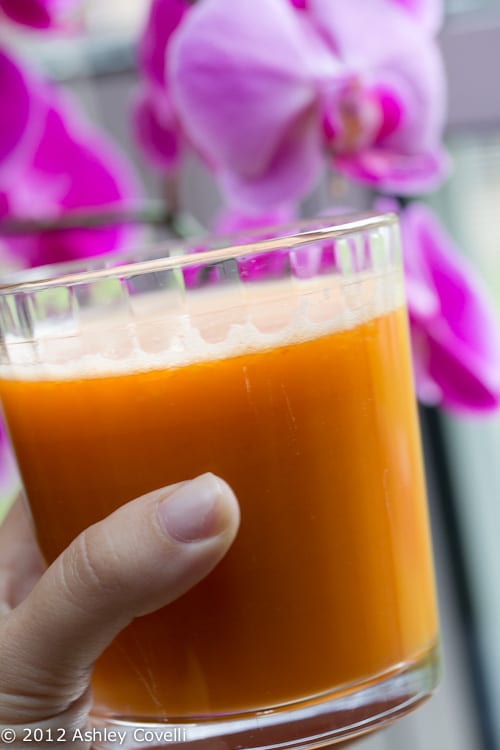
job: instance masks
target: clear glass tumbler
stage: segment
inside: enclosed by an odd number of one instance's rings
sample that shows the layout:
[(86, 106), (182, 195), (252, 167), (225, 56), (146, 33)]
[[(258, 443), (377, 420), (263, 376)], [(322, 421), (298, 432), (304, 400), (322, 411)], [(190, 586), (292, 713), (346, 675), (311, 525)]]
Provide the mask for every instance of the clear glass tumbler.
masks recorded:
[(0, 288), (0, 396), (41, 548), (50, 563), (82, 530), (128, 501), (156, 488), (212, 471), (231, 484), (241, 504), (241, 530), (227, 556), (207, 578), (173, 604), (130, 624), (95, 664), (93, 727), (125, 731), (124, 748), (199, 743), (205, 748), (312, 748), (355, 736), (401, 717), (431, 693), (437, 682), (437, 620), (422, 459), (412, 377), (396, 216), (367, 215), (320, 220), (239, 238), (235, 244), (206, 241), (193, 252), (177, 243), (131, 257), (93, 259), (84, 266), (47, 267), (19, 275)]

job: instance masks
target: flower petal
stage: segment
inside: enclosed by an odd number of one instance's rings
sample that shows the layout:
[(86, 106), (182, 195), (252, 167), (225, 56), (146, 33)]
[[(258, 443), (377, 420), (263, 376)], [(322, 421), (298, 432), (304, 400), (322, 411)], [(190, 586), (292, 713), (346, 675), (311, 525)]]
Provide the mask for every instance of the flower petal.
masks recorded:
[(308, 0), (308, 9), (329, 40), (337, 55), (354, 69), (361, 70), (380, 66), (405, 55), (409, 43), (414, 50), (415, 44), (412, 38), (417, 37), (417, 43), (424, 35), (401, 6), (393, 0), (349, 0), (349, 2), (331, 2), (331, 0)]
[[(442, 61), (436, 44), (395, 1), (383, 0), (351, 0), (347, 3), (332, 3), (328, 0), (310, 0), (311, 11), (321, 25), (345, 65), (360, 75), (362, 84), (372, 95), (376, 92), (387, 115), (388, 96), (398, 108), (397, 125), (381, 138), (384, 145), (411, 153), (437, 146), (441, 135), (445, 117), (445, 77)], [(367, 27), (371, 33), (366, 34)]]
[(370, 81), (370, 93), (379, 101), (384, 117), (383, 126), (377, 137), (377, 144), (404, 153), (417, 153), (436, 148), (441, 141), (446, 115), (446, 85), (443, 64), (435, 43), (425, 39), (419, 39), (415, 33), (412, 38), (417, 42), (412, 48), (408, 46), (406, 53), (373, 70), (368, 77)]
[(2, 126), (0, 130), (0, 186), (11, 183), (17, 172), (32, 155), (43, 127), (46, 110), (38, 95), (38, 82), (34, 80), (28, 80), (20, 64), (0, 49), (0, 110), (2, 114)]
[[(138, 142), (141, 146), (152, 167), (161, 171), (171, 171), (177, 167), (180, 156), (180, 144), (181, 136), (166, 90), (159, 95), (152, 90), (146, 89), (140, 95), (136, 101), (133, 110), (133, 128)], [(158, 106), (158, 99), (162, 105), (162, 110), (160, 113)]]
[(323, 164), (323, 154), (317, 133), (316, 120), (316, 111), (312, 109), (301, 114), (283, 133), (280, 141), (265, 170), (256, 176), (242, 175), (236, 171), (229, 170), (220, 172), (221, 184), (224, 192), (237, 205), (255, 210), (265, 211), (272, 205), (277, 211), (292, 201), (300, 199), (312, 187), (320, 175)]
[(255, 240), (255, 229), (272, 227), (289, 222), (296, 218), (297, 208), (292, 204), (287, 204), (277, 209), (251, 214), (239, 210), (233, 206), (226, 206), (219, 214), (216, 218), (213, 227), (214, 232), (220, 236), (251, 231)]
[(415, 19), (419, 21), (427, 31), (434, 33), (438, 31), (442, 24), (444, 12), (444, 9), (442, 0), (390, 0), (399, 4), (411, 13)]
[[(296, 166), (283, 164), (304, 139), (307, 158), (301, 153), (296, 162), (304, 170), (306, 159), (312, 155), (314, 138), (318, 157), (307, 171), (307, 182), (300, 191), (305, 193), (319, 164), (319, 129), (315, 117), (318, 81), (336, 74), (340, 67), (303, 15), (281, 0), (208, 0), (195, 6), (176, 33), (170, 49), (170, 81), (174, 103), (183, 127), (191, 141), (209, 163), (223, 175), (226, 189), (240, 191), (241, 202), (251, 202), (270, 176), (269, 194), (283, 201), (296, 197), (303, 174), (291, 180), (289, 192), (279, 175), (273, 180), (272, 171), (293, 173)], [(266, 18), (265, 24), (254, 23), (257, 17)]]
[[(327, 121), (335, 122), (335, 113), (330, 110), (336, 106), (341, 123), (347, 118), (344, 128), (338, 128), (338, 140), (330, 134), (332, 152), (341, 157), (338, 167), (351, 178), (377, 184), (384, 190), (394, 192), (403, 184), (404, 193), (422, 191), (434, 187), (443, 176), (444, 163), (440, 145), (445, 117), (445, 75), (438, 47), (423, 26), (416, 25), (412, 16), (395, 0), (352, 0), (348, 3), (333, 3), (328, 0), (309, 0), (310, 11), (329, 39), (332, 47), (355, 78), (345, 92), (336, 97), (327, 90), (323, 93)], [(379, 114), (378, 125), (376, 116), (361, 118), (362, 113), (371, 114), (375, 106)], [(351, 106), (346, 98), (349, 94), (352, 100)]]
[(191, 6), (187, 0), (153, 0), (147, 22), (139, 44), (138, 54), (140, 67), (151, 85), (164, 86), (166, 82), (166, 56), (168, 44), (172, 35)]
[(0, 0), (0, 8), (10, 20), (20, 24), (35, 28), (42, 29), (51, 27), (65, 13), (73, 6), (82, 0)]
[(359, 153), (334, 156), (333, 162), (338, 171), (345, 176), (353, 180), (376, 186), (382, 191), (398, 195), (413, 195), (431, 191), (437, 187), (450, 172), (450, 163), (447, 154), (441, 149), (431, 152), (416, 154), (403, 154), (380, 148), (374, 148)]
[(439, 309), (434, 316), (425, 319), (410, 312), (412, 326), (420, 343), (415, 350), (420, 359), (417, 369), (426, 373), (429, 382), (433, 381), (441, 391), (442, 406), (458, 411), (479, 411), (492, 409), (500, 405), (500, 331), (494, 308), (488, 293), (472, 267), (467, 263), (427, 206), (412, 203), (402, 215), (401, 220), (407, 275), (422, 283), (427, 283), (439, 300)]
[[(135, 199), (138, 194), (137, 184), (125, 159), (102, 134), (82, 124), (76, 110), (69, 103), (53, 100), (48, 107), (44, 132), (31, 163), (3, 195), (4, 203), (7, 203), (9, 215), (17, 218), (34, 217), (56, 218), (74, 210), (100, 208), (110, 209), (123, 206), (123, 202)], [(17, 258), (19, 265), (39, 265), (104, 253), (117, 248), (130, 236), (131, 228), (123, 226), (109, 226), (102, 228), (90, 229), (60, 230), (31, 235), (3, 238)]]
[[(214, 225), (214, 230), (218, 235), (238, 234), (238, 242), (251, 242), (276, 237), (275, 227), (291, 221), (296, 217), (296, 207), (289, 204), (274, 210), (253, 214), (242, 212), (233, 207), (224, 209), (218, 216)], [(284, 250), (276, 250), (238, 259), (238, 265), (240, 278), (245, 281), (253, 281), (282, 276), (288, 264), (288, 252)]]

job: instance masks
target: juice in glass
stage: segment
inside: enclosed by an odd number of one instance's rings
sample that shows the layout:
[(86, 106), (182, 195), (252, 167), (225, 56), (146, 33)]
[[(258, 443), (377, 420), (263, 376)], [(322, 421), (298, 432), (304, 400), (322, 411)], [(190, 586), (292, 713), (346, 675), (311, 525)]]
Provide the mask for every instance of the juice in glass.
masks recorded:
[[(154, 489), (212, 470), (233, 487), (241, 507), (241, 530), (226, 557), (206, 579), (171, 605), (130, 624), (97, 662), (94, 675), (94, 715), (109, 723), (220, 726), (228, 748), (240, 744), (242, 724), (273, 717), (269, 735), (243, 735), (248, 746), (310, 744), (322, 733), (330, 742), (370, 726), (370, 720), (421, 698), (435, 682), (436, 609), (422, 463), (400, 273), (389, 266), (344, 277), (327, 273), (312, 279), (284, 279), (246, 286), (242, 303), (240, 288), (197, 290), (192, 304), (170, 312), (169, 330), (185, 332), (161, 352), (134, 329), (134, 341), (113, 362), (93, 353), (72, 360), (61, 357), (62, 338), (55, 347), (57, 363), (8, 364), (1, 369), (0, 396), (43, 553), (49, 563), (84, 529), (122, 504)], [(121, 311), (110, 316), (108, 336), (127, 329)], [(348, 702), (351, 695), (363, 708), (356, 728), (356, 711)], [(399, 694), (387, 703), (387, 686), (401, 685)], [(291, 730), (295, 710), (308, 721)], [(142, 320), (145, 331), (158, 320), (149, 313)], [(311, 717), (322, 715), (317, 728)]]

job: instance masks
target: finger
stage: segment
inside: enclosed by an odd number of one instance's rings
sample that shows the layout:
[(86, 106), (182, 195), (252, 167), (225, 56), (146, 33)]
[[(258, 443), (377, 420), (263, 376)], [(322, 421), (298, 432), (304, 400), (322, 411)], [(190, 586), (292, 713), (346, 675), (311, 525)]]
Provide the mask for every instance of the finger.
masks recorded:
[(86, 530), (70, 545), (45, 573), (26, 600), (0, 624), (0, 720), (32, 721), (62, 712), (85, 692), (93, 663), (115, 636), (134, 618), (152, 611), (174, 600), (204, 577), (224, 555), (235, 536), (239, 521), (239, 509), (234, 495), (226, 483), (209, 473), (192, 481), (153, 492), (120, 508), (107, 518)]
[(0, 613), (7, 611), (16, 606), (27, 596), (46, 567), (36, 542), (32, 524), (22, 498), (18, 498), (11, 508), (4, 521), (0, 526)]

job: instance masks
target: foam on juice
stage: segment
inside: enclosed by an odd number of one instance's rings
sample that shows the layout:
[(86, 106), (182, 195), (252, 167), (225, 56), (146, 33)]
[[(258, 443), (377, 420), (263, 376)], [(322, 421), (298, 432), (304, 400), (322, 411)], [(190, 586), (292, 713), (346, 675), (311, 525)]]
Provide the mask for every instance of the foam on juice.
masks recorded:
[(351, 281), (328, 275), (305, 280), (296, 278), (279, 281), (189, 291), (183, 296), (157, 292), (141, 295), (102, 313), (99, 309), (81, 309), (77, 318), (52, 325), (42, 322), (35, 326), (33, 340), (6, 337), (4, 361), (0, 363), (0, 378), (27, 380), (65, 380), (102, 377), (186, 366), (198, 362), (218, 360), (314, 339), (332, 333), (353, 328), (401, 306), (404, 298), (400, 274), (393, 272), (382, 274), (367, 273)]

